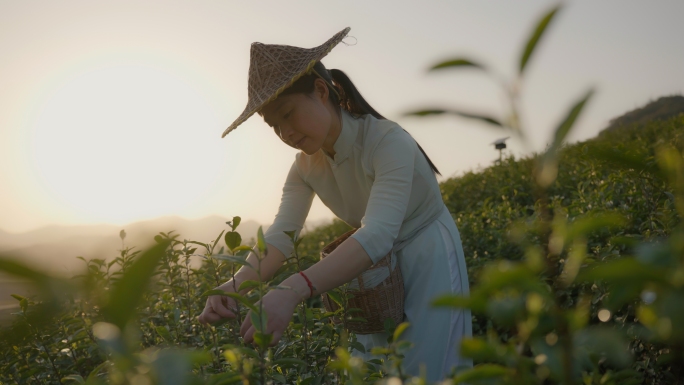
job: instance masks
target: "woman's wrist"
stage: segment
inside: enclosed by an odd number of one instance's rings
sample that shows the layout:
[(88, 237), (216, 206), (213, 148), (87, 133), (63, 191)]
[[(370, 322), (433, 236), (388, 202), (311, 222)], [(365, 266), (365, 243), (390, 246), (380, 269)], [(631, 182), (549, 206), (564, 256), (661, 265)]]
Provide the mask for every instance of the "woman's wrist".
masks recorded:
[(298, 303), (303, 301), (311, 297), (311, 291), (307, 282), (305, 278), (298, 273), (296, 273), (287, 278), (281, 285), (289, 287), (294, 293), (296, 297)]

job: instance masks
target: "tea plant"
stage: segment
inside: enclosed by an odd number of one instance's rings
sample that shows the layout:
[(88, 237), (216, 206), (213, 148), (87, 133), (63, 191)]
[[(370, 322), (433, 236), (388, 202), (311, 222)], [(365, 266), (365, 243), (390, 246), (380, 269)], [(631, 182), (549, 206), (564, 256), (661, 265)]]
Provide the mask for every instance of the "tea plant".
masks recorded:
[[(592, 181), (565, 174), (573, 183), (557, 178), (564, 170), (561, 158), (563, 141), (593, 94), (590, 89), (570, 110), (556, 129), (553, 140), (543, 154), (517, 162), (509, 160), (486, 171), (500, 181), (477, 186), (465, 181), (470, 177), (485, 181), (491, 180), (472, 175), (457, 180), (450, 196), (445, 196), (466, 241), (466, 253), (471, 252), (471, 275), (475, 282), (469, 297), (445, 296), (433, 301), (436, 306), (470, 308), (475, 315), (475, 332), (484, 336), (461, 342), (461, 353), (480, 363), (472, 369), (460, 372), (453, 379), (455, 383), (539, 384), (544, 383), (583, 384), (641, 383), (643, 374), (670, 381), (677, 379), (682, 362), (681, 326), (673, 326), (684, 314), (680, 304), (684, 266), (684, 229), (681, 224), (684, 173), (681, 149), (659, 144), (654, 156), (640, 151), (616, 151), (606, 144), (582, 146), (584, 162), (602, 161), (608, 181), (619, 183), (610, 164), (623, 175), (637, 172), (637, 186), (626, 186), (630, 191), (620, 191), (601, 179), (601, 186), (591, 186)], [(524, 143), (526, 136), (518, 108), (520, 87), (526, 66), (537, 44), (561, 7), (553, 7), (538, 23), (521, 56), (517, 78), (510, 85), (504, 84), (511, 108), (505, 120), (456, 110), (432, 108), (409, 113), (418, 116), (449, 113), (486, 122), (517, 135)], [(621, 237), (626, 226), (633, 227), (629, 217), (611, 208), (622, 195), (632, 195), (635, 187), (647, 196), (636, 200), (653, 205), (665, 204), (659, 224), (640, 229), (631, 237)], [(650, 343), (660, 345), (655, 357), (666, 370), (670, 362), (661, 353), (672, 354), (672, 374), (627, 369), (634, 358), (628, 346), (629, 339), (640, 346)], [(485, 66), (467, 58), (456, 58), (434, 65), (431, 70), (458, 67), (476, 68), (491, 74)], [(597, 188), (612, 195), (603, 197), (610, 205), (604, 208), (587, 205), (582, 199), (589, 188)], [(656, 243), (639, 243), (639, 239), (652, 240), (655, 232), (668, 237), (667, 241)], [(456, 189), (466, 185), (480, 191), (469, 196)], [(637, 257), (614, 258), (631, 249)], [(468, 205), (479, 206), (477, 210), (460, 210)], [(593, 315), (606, 324), (598, 325)]]

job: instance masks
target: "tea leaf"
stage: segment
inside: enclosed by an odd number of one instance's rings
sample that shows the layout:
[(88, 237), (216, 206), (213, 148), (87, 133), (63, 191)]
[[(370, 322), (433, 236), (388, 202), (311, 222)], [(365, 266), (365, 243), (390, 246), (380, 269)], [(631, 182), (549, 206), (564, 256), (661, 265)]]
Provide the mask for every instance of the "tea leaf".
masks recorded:
[(103, 308), (103, 312), (106, 316), (105, 318), (123, 330), (127, 323), (134, 315), (138, 305), (161, 258), (165, 255), (165, 251), (170, 243), (168, 240), (157, 244), (143, 252), (123, 274), (120, 279), (113, 286), (109, 300)]
[(260, 226), (257, 233), (257, 247), (261, 254), (265, 253), (267, 249), (267, 245), (264, 236), (263, 230), (261, 226)]
[(11, 294), (11, 297), (15, 298), (16, 300), (21, 301), (25, 299), (26, 298), (20, 295), (15, 294)]
[(250, 290), (256, 287), (259, 287), (260, 283), (258, 281), (252, 280), (244, 280), (239, 286), (238, 291), (249, 290)]
[(554, 133), (554, 139), (550, 151), (555, 152), (561, 145), (571, 130), (574, 124), (588, 101), (595, 91), (591, 88), (571, 109), (561, 123), (556, 129)]
[(480, 364), (471, 369), (459, 373), (454, 379), (455, 384), (480, 380), (488, 380), (503, 377), (511, 373), (511, 369), (495, 364)]
[(282, 366), (308, 366), (307, 362), (300, 359), (294, 358), (279, 358), (273, 362), (274, 364)]
[(486, 69), (483, 65), (479, 64), (474, 61), (468, 59), (462, 58), (458, 58), (454, 59), (448, 60), (435, 64), (428, 70), (432, 71), (440, 69), (458, 67), (471, 67), (486, 71)]
[(405, 330), (411, 325), (407, 322), (401, 322), (395, 329), (393, 335), (393, 341), (397, 341)]
[(173, 339), (168, 329), (164, 326), (157, 326), (155, 329), (160, 336), (169, 344), (173, 343)]
[(451, 110), (439, 109), (424, 109), (405, 113), (404, 116), (417, 116), (421, 117), (431, 115), (451, 114), (466, 118), (478, 120), (485, 122), (491, 125), (497, 126), (503, 129), (503, 124), (498, 120), (490, 116), (467, 112), (450, 109)]
[(61, 379), (61, 383), (65, 384), (75, 382), (79, 384), (83, 384), (86, 382), (85, 381), (82, 376), (74, 374), (73, 374), (66, 376)]
[(549, 24), (552, 20), (557, 12), (560, 8), (558, 5), (549, 11), (542, 19), (540, 19), (535, 29), (532, 34), (528, 39), (527, 43), (520, 60), (519, 73), (522, 74), (531, 56)]
[(238, 216), (234, 216), (231, 222), (231, 228), (234, 232), (237, 227), (238, 227), (241, 222), (241, 217)]
[(225, 233), (225, 242), (227, 246), (230, 250), (232, 250), (241, 245), (242, 239), (239, 233), (232, 231)]
[(617, 213), (597, 213), (599, 214), (588, 215), (577, 219), (569, 225), (566, 231), (566, 241), (570, 241), (580, 237), (584, 237), (590, 235), (597, 230), (617, 228), (626, 225), (627, 221), (624, 215)]

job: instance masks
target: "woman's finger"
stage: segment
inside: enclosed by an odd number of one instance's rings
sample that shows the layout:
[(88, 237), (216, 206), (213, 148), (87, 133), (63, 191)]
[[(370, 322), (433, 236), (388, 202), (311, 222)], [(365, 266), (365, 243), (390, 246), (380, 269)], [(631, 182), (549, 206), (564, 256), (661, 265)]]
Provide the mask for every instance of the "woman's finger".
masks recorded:
[(202, 313), (199, 317), (199, 319), (200, 323), (205, 324), (211, 324), (217, 322), (223, 318), (219, 315), (217, 314), (212, 311), (207, 311)]
[(269, 346), (275, 346), (279, 341), (282, 337), (283, 333), (283, 331), (273, 331), (273, 338)]
[(246, 315), (244, 320), (241, 326), (240, 331), (241, 336), (245, 337), (246, 332), (252, 327), (251, 319), (251, 315), (252, 311), (250, 310)]
[(256, 330), (252, 325), (246, 332), (243, 336), (244, 342), (247, 343), (252, 343), (253, 341), (253, 337)]
[(227, 318), (235, 318), (236, 316), (233, 311), (226, 307), (222, 300), (222, 296), (212, 296), (207, 300), (210, 304), (213, 311), (222, 317)]

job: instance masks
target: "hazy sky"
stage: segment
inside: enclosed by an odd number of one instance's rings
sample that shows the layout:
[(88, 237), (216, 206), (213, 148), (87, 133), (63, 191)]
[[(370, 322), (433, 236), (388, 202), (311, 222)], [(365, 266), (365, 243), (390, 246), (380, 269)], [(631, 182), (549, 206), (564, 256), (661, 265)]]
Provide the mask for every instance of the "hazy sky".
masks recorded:
[[(427, 67), (443, 59), (464, 55), (484, 63), (505, 78), (514, 76), (520, 51), (536, 20), (556, 2), (546, 1), (200, 1), (0, 1), (0, 229), (19, 232), (50, 224), (124, 223), (167, 215), (197, 218), (213, 214), (248, 218), (270, 224), (279, 204), (282, 185), (295, 154), (256, 115), (224, 139), (219, 136), (245, 107), (250, 44), (254, 41), (309, 47), (317, 46), (348, 25), (352, 35), (323, 60), (328, 67), (344, 69), (375, 109), (404, 126), (418, 141), (446, 177), (487, 166), (498, 156), (489, 143), (506, 134), (475, 122), (451, 117), (424, 119), (402, 117), (403, 112), (420, 107), (451, 106), (501, 115), (506, 104), (499, 86), (484, 75), (473, 70), (426, 73)], [(570, 139), (575, 142), (595, 136), (612, 118), (656, 98), (684, 92), (683, 1), (584, 0), (567, 2), (547, 33), (529, 65), (523, 87), (523, 119), (534, 151), (541, 151), (566, 109), (592, 86), (597, 90)], [(308, 219), (332, 218), (332, 214), (317, 200)], [(514, 140), (510, 146), (516, 155), (524, 154), (522, 145)]]

